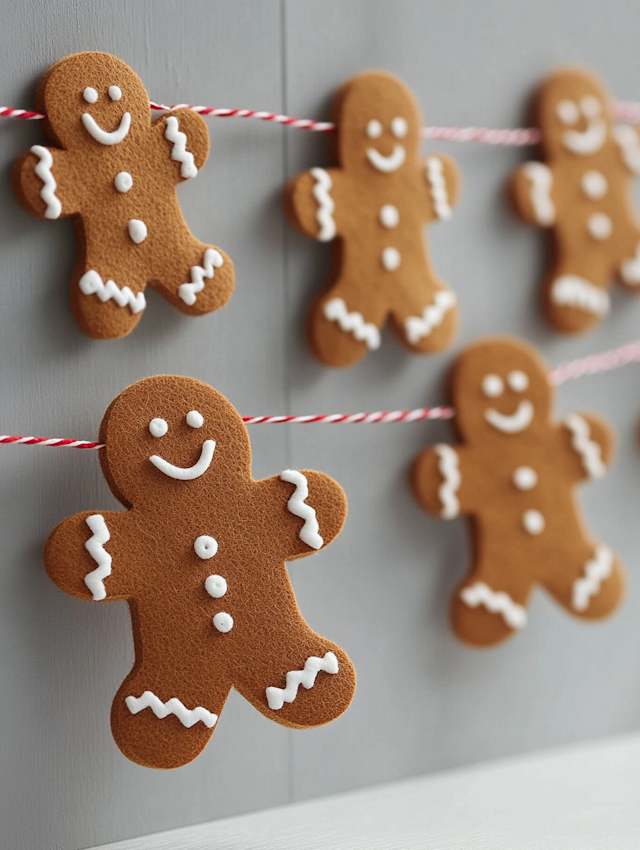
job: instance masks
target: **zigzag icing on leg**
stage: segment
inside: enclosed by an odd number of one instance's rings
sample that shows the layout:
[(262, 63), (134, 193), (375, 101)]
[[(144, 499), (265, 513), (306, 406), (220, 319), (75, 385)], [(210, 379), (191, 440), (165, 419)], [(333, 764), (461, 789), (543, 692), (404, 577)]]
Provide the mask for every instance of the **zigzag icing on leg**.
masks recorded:
[(520, 630), (527, 624), (527, 613), (525, 608), (513, 600), (505, 591), (493, 591), (485, 582), (477, 582), (461, 590), (460, 596), (465, 604), (473, 608), (482, 606), (492, 613), (501, 615), (508, 626), (513, 629)]
[(447, 220), (451, 219), (453, 212), (449, 202), (448, 193), (443, 171), (443, 162), (436, 156), (431, 156), (426, 159), (426, 174), (431, 194), (434, 210), (438, 219), (443, 220)]
[(323, 544), (323, 539), (319, 533), (319, 527), (315, 510), (305, 502), (309, 495), (307, 478), (301, 472), (294, 470), (284, 470), (280, 476), (281, 480), (295, 485), (296, 489), (289, 499), (287, 505), (288, 510), (296, 516), (304, 520), (304, 524), (299, 533), (300, 539), (313, 549), (320, 549)]
[(132, 313), (136, 314), (144, 310), (146, 306), (146, 300), (143, 292), (133, 293), (129, 286), (124, 286), (121, 290), (113, 280), (109, 280), (105, 283), (99, 273), (94, 270), (89, 270), (79, 279), (79, 289), (86, 295), (96, 295), (104, 303), (110, 300), (114, 300), (118, 306), (123, 307), (129, 306)]
[(591, 598), (600, 592), (602, 582), (611, 577), (613, 565), (613, 553), (605, 546), (601, 545), (595, 548), (594, 557), (585, 564), (584, 576), (574, 581), (572, 588), (572, 606), (576, 611), (583, 612), (588, 608)]
[(163, 719), (172, 714), (176, 716), (185, 727), (190, 728), (199, 721), (209, 728), (213, 728), (219, 716), (198, 705), (193, 709), (187, 709), (179, 699), (174, 697), (164, 703), (152, 692), (147, 690), (140, 697), (128, 696), (125, 700), (128, 709), (134, 715), (146, 708), (150, 708), (158, 719)]
[(348, 311), (345, 301), (341, 298), (333, 298), (325, 304), (323, 310), (325, 318), (330, 321), (336, 321), (343, 331), (352, 333), (355, 339), (366, 344), (370, 350), (377, 350), (380, 346), (381, 342), (379, 329), (372, 323), (366, 323), (361, 313)]
[(215, 249), (209, 248), (205, 250), (203, 261), (203, 266), (196, 265), (191, 267), (191, 282), (180, 285), (178, 292), (179, 296), (189, 307), (196, 303), (196, 294), (200, 292), (204, 289), (204, 278), (210, 279), (214, 277), (215, 269), (221, 267), (224, 261), (222, 255)]
[(570, 414), (565, 419), (564, 423), (571, 433), (572, 437), (572, 447), (580, 457), (583, 467), (591, 479), (598, 479), (604, 476), (606, 472), (606, 467), (602, 459), (601, 446), (590, 438), (590, 429), (587, 421), (578, 414)]
[(171, 159), (181, 164), (180, 172), (182, 177), (186, 179), (196, 176), (198, 170), (195, 164), (193, 154), (187, 150), (186, 145), (187, 141), (187, 137), (185, 133), (179, 130), (179, 122), (177, 116), (170, 116), (166, 118), (165, 138), (172, 143)]
[(112, 557), (103, 547), (110, 539), (110, 534), (103, 516), (98, 514), (87, 517), (85, 521), (92, 533), (92, 537), (85, 542), (85, 547), (98, 566), (84, 577), (84, 582), (91, 592), (94, 601), (101, 601), (107, 596), (104, 579), (112, 573)]
[(438, 490), (438, 495), (442, 505), (441, 517), (445, 519), (452, 519), (458, 516), (460, 505), (456, 494), (460, 488), (461, 477), (457, 452), (451, 446), (444, 444), (436, 444), (433, 449), (438, 459), (438, 469), (443, 478), (443, 482)]
[(554, 281), (551, 290), (551, 300), (555, 305), (573, 307), (593, 314), (602, 318), (608, 314), (610, 307), (610, 301), (608, 293), (603, 289), (592, 284), (576, 275), (563, 275)]
[(295, 700), (300, 684), (306, 689), (313, 687), (318, 672), (322, 671), (332, 674), (338, 673), (338, 663), (337, 658), (333, 652), (327, 652), (323, 658), (312, 656), (305, 663), (303, 671), (291, 671), (286, 674), (286, 689), (271, 687), (266, 688), (266, 695), (269, 706), (272, 710), (278, 710), (282, 708), (285, 702), (291, 703)]
[(442, 323), (447, 312), (456, 305), (457, 299), (454, 293), (449, 290), (440, 290), (435, 293), (434, 303), (424, 308), (422, 316), (411, 316), (405, 320), (405, 328), (408, 341), (415, 346), (422, 338), (430, 335), (434, 329)]
[(55, 193), (57, 187), (57, 183), (52, 173), (53, 159), (51, 152), (45, 147), (38, 145), (31, 146), (31, 152), (38, 156), (39, 160), (34, 169), (35, 174), (39, 177), (43, 184), (40, 194), (42, 199), (46, 205), (44, 216), (48, 219), (58, 219), (62, 211), (62, 206), (61, 202)]
[(330, 241), (336, 236), (336, 225), (333, 217), (333, 213), (335, 209), (335, 204), (330, 194), (332, 183), (331, 177), (325, 169), (317, 168), (312, 168), (310, 172), (315, 181), (313, 192), (313, 196), (318, 204), (318, 209), (316, 213), (316, 220), (320, 226), (320, 231), (317, 237), (318, 241), (325, 242)]

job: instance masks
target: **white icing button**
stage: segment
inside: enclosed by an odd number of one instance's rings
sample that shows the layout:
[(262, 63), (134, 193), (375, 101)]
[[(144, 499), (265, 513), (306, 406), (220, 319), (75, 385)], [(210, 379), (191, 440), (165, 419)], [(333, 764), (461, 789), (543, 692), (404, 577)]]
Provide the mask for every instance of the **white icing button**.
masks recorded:
[(562, 100), (557, 104), (556, 113), (559, 119), (566, 125), (574, 125), (579, 119), (579, 110), (577, 104), (571, 100)]
[(207, 560), (215, 556), (218, 550), (218, 544), (214, 537), (203, 535), (198, 537), (194, 543), (194, 549), (198, 557), (204, 560)]
[(126, 193), (132, 188), (133, 182), (132, 176), (128, 172), (124, 171), (117, 174), (114, 180), (114, 185), (117, 191), (121, 193)]
[(398, 250), (393, 247), (386, 247), (382, 253), (382, 264), (385, 269), (391, 271), (395, 270), (399, 267), (401, 260), (401, 256)]
[(149, 430), (152, 435), (157, 438), (164, 436), (168, 430), (168, 423), (164, 419), (160, 418), (154, 418), (149, 424)]
[(218, 612), (213, 618), (213, 624), (217, 630), (223, 633), (228, 633), (232, 629), (234, 624), (233, 619), (227, 612)]
[(133, 219), (128, 222), (128, 230), (131, 240), (136, 244), (140, 244), (146, 240), (148, 233), (146, 225), (142, 220)]
[(523, 514), (522, 519), (523, 527), (528, 534), (536, 536), (543, 532), (545, 525), (545, 521), (543, 516), (538, 510), (528, 510)]
[(118, 101), (122, 97), (122, 93), (121, 89), (117, 86), (114, 85), (109, 87), (108, 92), (109, 97), (113, 101)]
[(201, 428), (204, 423), (204, 418), (200, 412), (193, 410), (187, 414), (186, 419), (187, 424), (191, 427), (195, 429)]
[(601, 199), (606, 196), (608, 189), (608, 183), (607, 179), (603, 173), (597, 170), (592, 169), (585, 172), (581, 179), (581, 188), (586, 197), (596, 200)]
[(373, 119), (368, 122), (366, 129), (366, 133), (369, 138), (374, 139), (379, 138), (382, 133), (382, 126), (381, 122), (376, 119)]
[(221, 598), (227, 593), (227, 581), (220, 575), (209, 575), (205, 582), (205, 588), (208, 594), (214, 598)]
[(527, 491), (532, 489), (537, 485), (538, 479), (537, 473), (531, 467), (523, 466), (518, 468), (513, 472), (512, 480), (515, 487), (520, 490)]
[(86, 87), (83, 92), (83, 97), (86, 102), (91, 104), (95, 103), (98, 99), (98, 93), (94, 88), (90, 87)]
[(379, 216), (380, 223), (387, 228), (395, 228), (399, 223), (399, 211), (394, 205), (386, 204), (380, 209)]
[(588, 217), (587, 226), (588, 231), (593, 238), (600, 240), (606, 239), (611, 235), (612, 229), (612, 222), (608, 215), (601, 213), (594, 213)]
[(525, 372), (518, 370), (516, 370), (509, 373), (507, 377), (507, 383), (512, 390), (516, 392), (523, 392), (527, 390), (529, 386), (529, 379)]
[(504, 390), (504, 382), (498, 375), (490, 374), (484, 377), (482, 381), (482, 392), (486, 397), (493, 398), (500, 396)]
[(392, 119), (391, 126), (391, 130), (393, 135), (397, 138), (403, 138), (407, 135), (408, 127), (407, 120), (402, 117), (396, 117)]

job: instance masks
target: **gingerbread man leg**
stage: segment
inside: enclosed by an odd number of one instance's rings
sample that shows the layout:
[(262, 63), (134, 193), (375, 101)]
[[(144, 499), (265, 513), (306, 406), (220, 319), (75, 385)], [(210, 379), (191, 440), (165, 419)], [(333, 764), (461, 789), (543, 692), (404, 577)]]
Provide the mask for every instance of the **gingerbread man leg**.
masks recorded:
[(404, 346), (415, 353), (431, 353), (441, 351), (450, 345), (457, 331), (459, 319), (457, 299), (454, 292), (440, 284), (435, 283), (423, 302), (416, 302), (410, 306), (404, 305), (394, 308), (391, 314), (391, 324), (397, 336)]
[(608, 288), (614, 271), (610, 266), (610, 261), (605, 252), (596, 252), (592, 250), (565, 256), (559, 255), (553, 272), (548, 276), (543, 291), (543, 300), (545, 312), (553, 325), (560, 330), (567, 333), (578, 333), (586, 330), (608, 315), (610, 308)]

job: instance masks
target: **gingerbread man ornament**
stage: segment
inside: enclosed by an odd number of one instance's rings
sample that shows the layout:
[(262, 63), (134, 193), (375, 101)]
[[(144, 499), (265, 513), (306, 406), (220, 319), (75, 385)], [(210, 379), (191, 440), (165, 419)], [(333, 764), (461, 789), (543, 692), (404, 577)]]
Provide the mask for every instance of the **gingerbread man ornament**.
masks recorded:
[(43, 559), (49, 576), (66, 594), (93, 601), (127, 600), (131, 612), (136, 662), (114, 698), (111, 715), (112, 734), (126, 757), (146, 767), (173, 768), (186, 764), (200, 753), (212, 735), (230, 689), (235, 688), (265, 716), (285, 726), (301, 729), (323, 725), (339, 717), (350, 704), (355, 688), (355, 671), (343, 649), (312, 631), (298, 609), (285, 563), (311, 554), (329, 544), (341, 530), (346, 514), (346, 498), (338, 483), (320, 472), (287, 470), (280, 475), (260, 481), (252, 480), (248, 432), (234, 407), (214, 389), (196, 380), (171, 375), (144, 379), (122, 392), (107, 409), (100, 431), (102, 469), (112, 491), (127, 511), (86, 511), (62, 522), (47, 540)]
[(550, 265), (543, 289), (543, 306), (549, 322), (560, 331), (574, 333), (585, 330), (606, 316), (610, 310), (609, 286), (615, 276), (629, 289), (637, 292), (640, 288), (640, 231), (632, 210), (629, 182), (632, 176), (640, 174), (640, 142), (636, 130), (628, 126), (614, 126), (611, 119), (608, 95), (598, 80), (580, 69), (563, 69), (547, 78), (540, 86), (535, 102), (534, 120), (540, 128), (542, 152), (545, 162), (527, 162), (516, 171), (510, 180), (510, 192), (516, 211), (526, 222), (548, 230), (552, 249)]
[(98, 339), (123, 337), (135, 327), (146, 307), (144, 289), (150, 285), (182, 312), (196, 317), (222, 307), (230, 299), (234, 284), (233, 263), (221, 249), (197, 241), (182, 217), (175, 186), (195, 176), (207, 159), (209, 146), (208, 131), (203, 118), (188, 109), (172, 110), (151, 123), (148, 93), (138, 76), (124, 62), (106, 53), (90, 52), (68, 56), (52, 66), (42, 77), (36, 90), (36, 108), (48, 116), (41, 124), (53, 146), (36, 145), (17, 159), (11, 175), (15, 193), (25, 209), (40, 218), (53, 220), (67, 215), (73, 218), (78, 254), (70, 286), (72, 312), (84, 333)]
[(585, 619), (600, 619), (615, 610), (623, 593), (623, 575), (617, 556), (606, 546), (592, 541), (580, 517), (574, 493), (575, 486), (585, 480), (602, 478), (613, 451), (613, 433), (603, 421), (589, 414), (571, 414), (559, 423), (552, 419), (553, 392), (544, 363), (532, 346), (516, 339), (495, 337), (482, 340), (468, 347), (456, 360), (451, 377), (451, 393), (460, 445), (435, 445), (419, 455), (413, 469), (413, 486), (417, 499), (430, 513), (447, 520), (466, 514), (471, 520), (474, 560), (468, 575), (454, 594), (450, 615), (455, 633), (463, 642), (483, 648), (504, 640), (526, 625), (528, 600), (535, 585), (542, 585), (568, 612)]
[(333, 270), (325, 289), (311, 309), (307, 332), (312, 351), (323, 364), (338, 367), (352, 366), (368, 352), (380, 348), (380, 332), (388, 317), (401, 343), (414, 353), (433, 353), (448, 347), (457, 331), (458, 313), (456, 296), (436, 275), (429, 260), (423, 236), (424, 225), (433, 221), (450, 219), (459, 191), (459, 174), (454, 160), (444, 155), (419, 156), (421, 118), (417, 104), (408, 88), (391, 74), (376, 71), (363, 73), (344, 84), (333, 103), (332, 118), (338, 129), (333, 145), (339, 168), (314, 168), (289, 180), (284, 193), (285, 210), (292, 225), (303, 234), (323, 242), (334, 241)]

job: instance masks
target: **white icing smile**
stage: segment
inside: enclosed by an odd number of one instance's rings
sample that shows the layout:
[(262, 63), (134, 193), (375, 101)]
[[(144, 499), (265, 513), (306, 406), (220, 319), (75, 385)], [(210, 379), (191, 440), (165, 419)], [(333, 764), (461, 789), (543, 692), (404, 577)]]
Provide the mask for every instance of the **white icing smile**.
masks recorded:
[(403, 145), (395, 145), (391, 154), (387, 156), (382, 155), (376, 148), (368, 148), (366, 151), (367, 158), (374, 168), (385, 173), (391, 173), (397, 170), (404, 164), (406, 156), (406, 152)]
[(579, 155), (588, 155), (593, 154), (600, 150), (606, 140), (607, 132), (607, 123), (602, 117), (602, 106), (598, 98), (590, 95), (582, 97), (579, 104), (573, 101), (567, 100), (562, 101), (558, 104), (557, 111), (558, 116), (562, 123), (566, 125), (576, 124), (581, 115), (586, 119), (587, 125), (584, 131), (572, 129), (565, 131), (562, 136), (562, 141), (565, 148)]
[(209, 467), (212, 461), (215, 449), (215, 441), (211, 440), (207, 440), (203, 443), (200, 457), (197, 463), (190, 467), (186, 468), (179, 467), (174, 465), (157, 455), (153, 455), (149, 459), (154, 466), (166, 475), (177, 480), (188, 481), (193, 480), (203, 475)]
[(528, 428), (532, 421), (534, 413), (534, 407), (531, 401), (527, 400), (522, 400), (513, 414), (509, 415), (502, 414), (493, 409), (487, 409), (484, 413), (485, 420), (494, 428), (504, 433), (511, 434), (519, 433)]
[(111, 146), (118, 144), (125, 139), (130, 129), (131, 123), (131, 113), (125, 112), (122, 116), (120, 123), (117, 129), (111, 132), (104, 131), (90, 113), (82, 113), (82, 121), (86, 130), (95, 140), (104, 145)]

